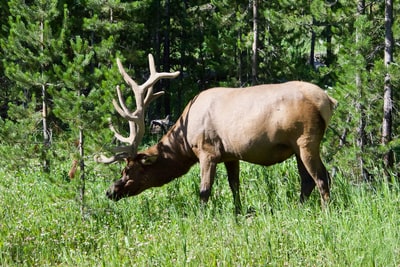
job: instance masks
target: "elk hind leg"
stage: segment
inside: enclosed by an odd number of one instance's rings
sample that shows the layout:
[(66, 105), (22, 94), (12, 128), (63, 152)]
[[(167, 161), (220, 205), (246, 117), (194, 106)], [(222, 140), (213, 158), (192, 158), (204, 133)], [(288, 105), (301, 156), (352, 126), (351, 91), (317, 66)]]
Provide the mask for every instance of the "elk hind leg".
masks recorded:
[(315, 148), (311, 147), (304, 147), (300, 148), (300, 158), (304, 166), (308, 173), (313, 179), (320, 193), (321, 197), (321, 201), (323, 206), (329, 201), (330, 195), (330, 178), (328, 173), (320, 157), (319, 152), (319, 146)]
[(300, 202), (303, 203), (308, 199), (316, 185), (314, 180), (305, 167), (301, 159), (297, 154), (296, 156), (297, 164), (299, 173), (301, 178), (301, 187)]
[(242, 204), (241, 206), (239, 187), (240, 187), (239, 174), (239, 170), (240, 170), (239, 166), (239, 162), (240, 161), (236, 160), (235, 161), (231, 161), (227, 162), (224, 163), (227, 170), (229, 184), (233, 195), (234, 204), (235, 208), (235, 213), (237, 214), (241, 214), (242, 212)]

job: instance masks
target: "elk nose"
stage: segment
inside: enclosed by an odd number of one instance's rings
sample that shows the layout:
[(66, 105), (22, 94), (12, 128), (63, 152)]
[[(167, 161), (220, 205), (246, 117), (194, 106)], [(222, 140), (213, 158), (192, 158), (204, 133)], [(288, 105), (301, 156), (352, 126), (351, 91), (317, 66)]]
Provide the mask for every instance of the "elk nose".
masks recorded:
[(114, 190), (111, 188), (109, 188), (106, 192), (106, 196), (110, 199), (115, 201), (119, 200), (119, 199), (116, 194)]
[(109, 198), (113, 197), (112, 196), (112, 192), (111, 194), (110, 190), (109, 188), (106, 192), (106, 196)]

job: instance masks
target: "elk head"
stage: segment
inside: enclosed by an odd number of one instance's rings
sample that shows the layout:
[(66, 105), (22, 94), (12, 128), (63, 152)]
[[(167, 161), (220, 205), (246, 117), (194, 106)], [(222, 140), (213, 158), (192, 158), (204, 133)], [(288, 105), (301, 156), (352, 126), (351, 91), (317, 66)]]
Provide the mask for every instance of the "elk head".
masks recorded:
[(162, 91), (154, 93), (153, 86), (157, 81), (163, 78), (171, 79), (179, 76), (179, 71), (171, 73), (162, 72), (160, 73), (156, 71), (153, 55), (148, 55), (149, 60), (150, 76), (142, 85), (138, 85), (126, 72), (119, 59), (117, 57), (117, 62), (118, 68), (126, 83), (130, 86), (135, 97), (136, 106), (136, 110), (132, 111), (128, 108), (126, 104), (119, 86), (116, 87), (118, 98), (118, 103), (114, 98), (113, 104), (116, 111), (124, 118), (128, 121), (130, 134), (127, 138), (117, 132), (110, 119), (109, 123), (110, 128), (113, 132), (116, 139), (128, 145), (115, 147), (112, 151), (116, 154), (108, 158), (101, 154), (94, 159), (98, 162), (107, 164), (126, 159), (127, 165), (123, 170), (121, 179), (114, 183), (107, 192), (107, 196), (112, 199), (118, 200), (124, 196), (133, 195), (137, 194), (147, 188), (143, 182), (146, 180), (144, 176), (139, 182), (137, 179), (141, 174), (143, 166), (148, 165), (154, 158), (143, 155), (138, 155), (138, 148), (145, 133), (145, 112), (150, 103), (165, 93)]

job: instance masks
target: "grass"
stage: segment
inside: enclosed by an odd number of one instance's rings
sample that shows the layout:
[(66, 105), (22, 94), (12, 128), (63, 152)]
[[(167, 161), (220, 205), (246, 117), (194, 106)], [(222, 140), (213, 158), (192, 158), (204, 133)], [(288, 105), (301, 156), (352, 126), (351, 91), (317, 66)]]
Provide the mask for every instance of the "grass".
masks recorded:
[(327, 210), (321, 210), (317, 193), (304, 205), (298, 204), (299, 182), (294, 160), (285, 163), (268, 168), (242, 163), (242, 176), (241, 194), (243, 205), (249, 212), (243, 216), (236, 217), (233, 213), (233, 202), (223, 167), (218, 169), (216, 182), (209, 205), (202, 209), (198, 196), (199, 173), (198, 165), (183, 177), (163, 187), (149, 190), (140, 195), (114, 203), (105, 198), (104, 192), (118, 172), (118, 166), (99, 166), (89, 162), (86, 187), (85, 212), (81, 215), (79, 195), (80, 180), (68, 182), (64, 179), (66, 166), (62, 166), (49, 177), (33, 167), (13, 171), (0, 169), (0, 266), (7, 266), (318, 266), (400, 266), (400, 190), (397, 184), (389, 186), (385, 183), (369, 184), (352, 184), (339, 173), (334, 179), (332, 191), (332, 202)]

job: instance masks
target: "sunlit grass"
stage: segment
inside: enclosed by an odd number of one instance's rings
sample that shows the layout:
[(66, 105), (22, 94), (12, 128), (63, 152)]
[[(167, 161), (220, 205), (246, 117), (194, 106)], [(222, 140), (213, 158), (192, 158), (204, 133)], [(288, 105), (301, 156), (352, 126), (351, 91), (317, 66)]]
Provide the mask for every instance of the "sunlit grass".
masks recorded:
[(82, 215), (79, 194), (81, 183), (78, 179), (66, 182), (64, 166), (60, 165), (50, 178), (42, 174), (39, 169), (23, 169), (13, 172), (0, 170), (0, 265), (7, 266), (235, 266), (399, 266), (400, 254), (400, 196), (398, 184), (390, 185), (383, 183), (353, 185), (339, 173), (334, 179), (332, 190), (332, 202), (326, 210), (321, 209), (318, 193), (314, 192), (310, 200), (304, 205), (299, 204), (299, 180), (294, 161), (290, 161), (268, 169), (242, 162), (241, 183), (241, 195), (244, 208), (249, 213), (236, 217), (233, 212), (234, 207), (224, 168), (218, 168), (216, 181), (209, 205), (202, 209), (198, 196), (199, 170), (197, 165), (188, 174), (163, 187), (151, 189), (136, 197), (125, 199), (115, 203), (106, 199), (104, 192), (112, 180), (118, 176), (118, 166), (88, 166), (84, 211)]

